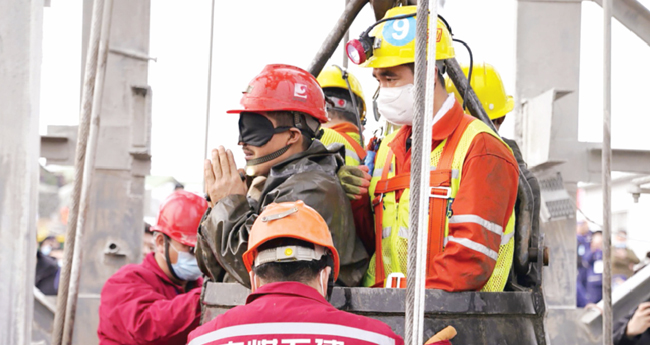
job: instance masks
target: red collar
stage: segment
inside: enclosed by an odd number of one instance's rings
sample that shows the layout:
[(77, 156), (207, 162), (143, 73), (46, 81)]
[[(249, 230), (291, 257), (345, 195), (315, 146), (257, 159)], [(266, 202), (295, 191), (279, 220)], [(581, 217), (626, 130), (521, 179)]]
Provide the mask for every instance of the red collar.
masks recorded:
[[(183, 287), (173, 282), (166, 274), (159, 265), (155, 258), (155, 253), (149, 253), (142, 262), (142, 266), (148, 269), (156, 274), (160, 279), (169, 284), (175, 287), (177, 291), (183, 292), (184, 291)], [(203, 282), (201, 276), (194, 284), (188, 283), (188, 288), (199, 286), (202, 286)]]
[(273, 283), (265, 284), (247, 297), (246, 304), (249, 304), (255, 300), (266, 295), (272, 295), (274, 294), (285, 295), (308, 298), (327, 305), (330, 305), (324, 297), (315, 289), (302, 283), (296, 282), (275, 282)]
[[(432, 146), (431, 150), (435, 149), (443, 140), (450, 136), (460, 123), (464, 115), (462, 107), (456, 100), (451, 109), (434, 124), (432, 128)], [(388, 145), (394, 153), (396, 161), (396, 173), (405, 173), (410, 172), (411, 154), (411, 149), (406, 150), (406, 141), (412, 136), (412, 126), (402, 126), (398, 131), (394, 138)]]

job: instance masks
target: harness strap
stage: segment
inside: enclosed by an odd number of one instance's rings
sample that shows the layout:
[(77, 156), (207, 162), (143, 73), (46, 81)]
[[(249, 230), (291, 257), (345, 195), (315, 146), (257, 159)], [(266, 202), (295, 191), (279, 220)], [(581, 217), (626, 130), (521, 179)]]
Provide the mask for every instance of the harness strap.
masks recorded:
[[(429, 209), (429, 215), (427, 253), (429, 260), (443, 251), (447, 213), (448, 201), (451, 197), (452, 164), (455, 152), (465, 131), (474, 118), (468, 115), (464, 115), (456, 129), (448, 138), (437, 166), (430, 174), (430, 185), (429, 194), (430, 198)], [(382, 287), (385, 279), (385, 272), (383, 262), (382, 235), (383, 231), (383, 194), (400, 191), (410, 187), (410, 173), (399, 174), (389, 179), (388, 175), (394, 154), (389, 147), (383, 169), (381, 179), (377, 182), (374, 194), (373, 205), (375, 216), (375, 239), (376, 243), (375, 260), (375, 287)], [(433, 265), (427, 265), (427, 276), (432, 275)]]
[[(446, 226), (448, 202), (451, 197), (452, 164), (455, 153), (459, 143), (463, 135), (473, 118), (464, 115), (460, 123), (454, 131), (448, 138), (443, 150), (435, 171), (432, 171), (430, 182), (429, 222), (428, 226), (429, 232), (427, 254), (429, 264), (434, 257), (443, 251)], [(433, 276), (434, 265), (427, 265), (426, 276)]]
[[(385, 278), (385, 273), (383, 261), (383, 250), (382, 246), (383, 232), (383, 211), (384, 207), (383, 202), (383, 193), (379, 193), (375, 190), (375, 196), (373, 200), (373, 205), (375, 216), (375, 272), (375, 286), (382, 286)], [(385, 162), (383, 166), (382, 176), (380, 182), (387, 180), (388, 175), (394, 154), (389, 147)]]
[(367, 153), (364, 148), (360, 145), (359, 141), (355, 140), (350, 136), (348, 134), (341, 132), (337, 132), (346, 139), (353, 148), (359, 158), (362, 164), (364, 160), (367, 154)]

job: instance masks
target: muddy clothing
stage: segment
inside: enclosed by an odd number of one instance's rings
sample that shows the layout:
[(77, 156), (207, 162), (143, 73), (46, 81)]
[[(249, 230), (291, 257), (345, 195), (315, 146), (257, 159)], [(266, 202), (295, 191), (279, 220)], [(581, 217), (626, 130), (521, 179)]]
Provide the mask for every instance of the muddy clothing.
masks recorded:
[(155, 259), (154, 253), (149, 253), (142, 264), (132, 264), (124, 266), (105, 283), (101, 293), (99, 312), (100, 317), (98, 330), (99, 344), (106, 345), (120, 344), (124, 345), (149, 344), (181, 345), (186, 344), (188, 334), (199, 325), (201, 308), (199, 304), (202, 281), (201, 277), (195, 282), (188, 282), (187, 292), (180, 286), (173, 283), (161, 269)]
[(261, 287), (247, 297), (246, 304), (232, 309), (198, 328), (189, 335), (188, 341), (189, 345), (243, 344), (312, 345), (325, 344), (368, 345), (372, 344), (389, 345), (404, 345), (403, 340), (391, 330), (389, 326), (378, 320), (338, 310), (331, 305), (314, 288), (298, 282), (273, 282)]
[(216, 277), (217, 272), (211, 273), (213, 267), (217, 270), (215, 261), (240, 283), (250, 287), (249, 276), (242, 260), (242, 254), (246, 251), (249, 232), (257, 217), (267, 204), (301, 200), (318, 212), (327, 222), (340, 257), (340, 274), (337, 283), (346, 286), (358, 286), (368, 266), (368, 255), (356, 233), (350, 203), (338, 180), (336, 172), (343, 163), (337, 152), (340, 147), (336, 147), (336, 151), (329, 151), (319, 140), (314, 140), (307, 150), (292, 156), (272, 168), (266, 180), (258, 201), (243, 195), (231, 195), (219, 200), (212, 209), (208, 209), (199, 229), (198, 254), (199, 265), (208, 276)]

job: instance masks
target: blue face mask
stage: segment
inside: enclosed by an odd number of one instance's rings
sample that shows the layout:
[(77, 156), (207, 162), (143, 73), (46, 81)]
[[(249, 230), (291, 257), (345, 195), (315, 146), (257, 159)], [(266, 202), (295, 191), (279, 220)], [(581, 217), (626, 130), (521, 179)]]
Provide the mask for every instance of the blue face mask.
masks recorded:
[(174, 249), (178, 254), (177, 262), (171, 265), (175, 273), (178, 278), (184, 281), (196, 281), (202, 274), (198, 266), (196, 258), (191, 254), (187, 252), (180, 251), (175, 248)]

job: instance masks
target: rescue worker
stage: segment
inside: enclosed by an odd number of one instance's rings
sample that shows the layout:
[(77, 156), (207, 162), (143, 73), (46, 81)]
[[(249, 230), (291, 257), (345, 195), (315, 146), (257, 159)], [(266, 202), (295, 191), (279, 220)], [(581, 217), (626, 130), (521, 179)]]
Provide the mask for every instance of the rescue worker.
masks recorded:
[(294, 66), (275, 64), (268, 65), (250, 83), (241, 100), (242, 109), (227, 111), (232, 114), (239, 114), (240, 143), (245, 154), (247, 175), (255, 177), (253, 188), (257, 188), (260, 192), (254, 197), (247, 198), (248, 187), (241, 178), (234, 161), (232, 152), (221, 147), (212, 151), (212, 160), (206, 160), (204, 170), (207, 191), (213, 207), (207, 211), (199, 232), (199, 263), (205, 273), (215, 280), (221, 267), (238, 282), (246, 286), (250, 286), (249, 276), (241, 259), (246, 247), (250, 228), (264, 207), (270, 203), (301, 200), (318, 211), (327, 222), (341, 259), (341, 272), (338, 283), (347, 286), (358, 286), (368, 264), (368, 255), (356, 233), (350, 204), (336, 176), (337, 170), (344, 165), (336, 147), (330, 152), (316, 137), (319, 133), (321, 123), (327, 122), (323, 92), (315, 78), (307, 72)]
[(268, 205), (255, 221), (249, 235), (247, 247), (242, 259), (251, 280), (251, 292), (244, 305), (233, 308), (190, 333), (188, 340), (189, 345), (216, 344), (342, 344), (403, 344), (403, 339), (394, 333), (389, 326), (375, 319), (338, 310), (327, 302), (328, 292), (339, 273), (339, 256), (326, 222), (315, 210), (299, 200), (294, 202), (273, 203)]
[(155, 251), (147, 255), (141, 264), (131, 264), (124, 266), (106, 281), (101, 292), (99, 311), (100, 317), (98, 331), (99, 343), (103, 345), (114, 344), (186, 344), (188, 334), (199, 325), (201, 308), (199, 303), (202, 283), (201, 274), (193, 253), (196, 245), (196, 234), (201, 218), (207, 207), (207, 203), (204, 198), (189, 192), (179, 190), (171, 194), (161, 205), (156, 225), (150, 227), (154, 233)]
[[(497, 70), (492, 65), (485, 63), (476, 63), (472, 65), (471, 86), (485, 111), (498, 132), (508, 113), (514, 109), (514, 98), (507, 94), (501, 77)], [(530, 226), (518, 220), (527, 217), (533, 218), (530, 225), (531, 229), (526, 230), (534, 236), (539, 236), (539, 218), (541, 203), (540, 188), (538, 180), (528, 169), (520, 149), (515, 140), (501, 138), (510, 148), (517, 161), (521, 174), (525, 177), (525, 181), (520, 181), (519, 188), (524, 188), (528, 191), (517, 190), (519, 195), (526, 192), (533, 198), (529, 201), (532, 205), (520, 205), (521, 200), (526, 200), (522, 197), (518, 197), (515, 207), (515, 233), (524, 234), (523, 226)], [(519, 284), (529, 287), (541, 280), (535, 278), (542, 274), (537, 271), (537, 266), (532, 265), (525, 276), (517, 276)], [(464, 99), (448, 76), (446, 82), (447, 90), (453, 92), (458, 102), (464, 105)], [(471, 65), (461, 63), (461, 68), (467, 78)], [(532, 211), (532, 215), (521, 213), (526, 206)]]
[[(429, 63), (428, 68), (436, 68), (434, 111), (431, 152), (431, 179), (427, 252), (426, 287), (451, 291), (503, 291), (512, 264), (514, 245), (514, 220), (513, 211), (517, 193), (518, 171), (517, 163), (510, 150), (492, 130), (481, 121), (463, 113), (462, 107), (445, 88), (443, 60), (455, 57), (451, 36), (445, 23), (439, 19), (437, 25), (437, 61)], [(390, 9), (383, 18), (387, 21), (375, 24), (373, 31), (374, 43), (366, 44), (374, 49), (371, 56), (361, 66), (373, 68), (373, 76), (378, 80), (380, 88), (376, 101), (379, 112), (388, 122), (403, 127), (385, 137), (377, 153), (370, 189), (375, 215), (376, 252), (363, 282), (364, 286), (383, 286), (387, 277), (393, 273), (406, 274), (409, 215), (409, 194), (411, 163), (411, 140), (414, 102), (415, 6), (404, 6)]]
[(357, 78), (341, 67), (333, 65), (323, 69), (317, 79), (324, 92), (327, 102), (327, 114), (329, 121), (323, 125), (323, 135), (319, 140), (327, 146), (333, 143), (339, 143), (345, 145), (345, 165), (357, 166), (362, 164), (366, 156), (366, 152), (361, 141), (359, 124), (362, 128), (365, 123), (366, 107), (361, 85)]

